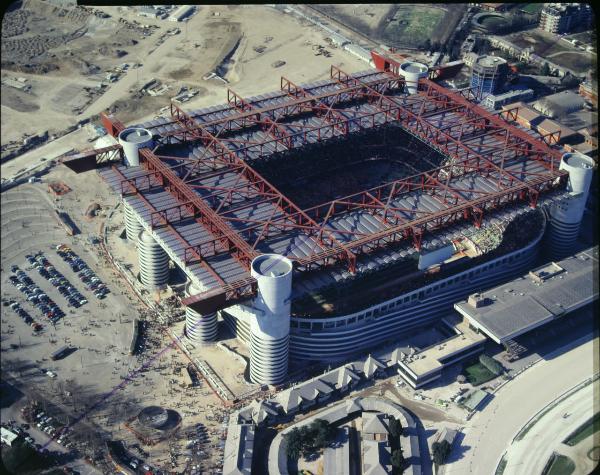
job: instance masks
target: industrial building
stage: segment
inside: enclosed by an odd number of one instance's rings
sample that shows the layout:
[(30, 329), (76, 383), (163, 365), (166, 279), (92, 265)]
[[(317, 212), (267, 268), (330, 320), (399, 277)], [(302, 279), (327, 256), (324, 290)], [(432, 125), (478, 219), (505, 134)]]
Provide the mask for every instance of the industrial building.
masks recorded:
[[(228, 89), (228, 103), (189, 112), (171, 104), (171, 116), (127, 127), (114, 117), (102, 115), (103, 125), (120, 143), (77, 155), (63, 163), (77, 172), (95, 169), (124, 202), (127, 236), (139, 250), (142, 282), (150, 289), (168, 285), (170, 260), (188, 276), (189, 284), (181, 302), (187, 307), (186, 336), (194, 345), (212, 344), (220, 337), (215, 328), (223, 321), (250, 350), (250, 379), (257, 384), (280, 384), (286, 380), (289, 364), (344, 360), (391, 340), (404, 333), (439, 320), (456, 301), (481, 288), (499, 283), (534, 266), (546, 230), (571, 242), (576, 236), (581, 204), (588, 192), (570, 193), (581, 185), (569, 182), (569, 173), (584, 163), (568, 157), (516, 124), (514, 110), (493, 114), (475, 104), (470, 93), (449, 91), (435, 81), (447, 77), (447, 71), (373, 52), (374, 69), (350, 75), (332, 65), (330, 79), (300, 86), (283, 77), (279, 91), (245, 99)], [(553, 239), (549, 250), (562, 251), (565, 243)]]
[(551, 3), (544, 6), (541, 12), (539, 26), (543, 30), (556, 34), (566, 33), (574, 29), (590, 24), (592, 17), (592, 13), (591, 6), (586, 3)]
[(568, 314), (586, 305), (590, 304), (598, 298), (598, 286), (593, 277), (598, 265), (598, 248), (594, 247), (559, 261), (546, 264), (502, 285), (471, 296), (468, 300), (455, 304), (455, 309), (468, 321), (471, 326), (498, 343), (504, 343), (559, 318), (568, 318)]

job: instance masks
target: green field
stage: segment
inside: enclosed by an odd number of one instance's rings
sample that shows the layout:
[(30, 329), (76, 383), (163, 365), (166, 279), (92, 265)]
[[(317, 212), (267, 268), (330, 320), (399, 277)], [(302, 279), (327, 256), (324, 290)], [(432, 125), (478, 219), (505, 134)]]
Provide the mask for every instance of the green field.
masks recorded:
[(575, 469), (575, 465), (573, 461), (568, 457), (561, 455), (555, 455), (549, 468), (545, 475), (569, 475), (573, 473)]
[(465, 368), (464, 373), (467, 379), (473, 386), (477, 386), (486, 382), (496, 377), (496, 375), (490, 371), (484, 366), (479, 362)]
[(544, 4), (542, 3), (528, 3), (519, 9), (523, 11), (530, 14), (537, 14), (543, 8)]
[(383, 34), (384, 38), (392, 43), (416, 47), (423, 43), (426, 39), (431, 39), (436, 28), (440, 21), (444, 16), (446, 12), (439, 8), (424, 6), (400, 6), (392, 19), (386, 27)]
[(596, 413), (593, 417), (581, 426), (564, 441), (565, 445), (573, 446), (577, 444), (599, 430), (600, 430), (600, 413)]

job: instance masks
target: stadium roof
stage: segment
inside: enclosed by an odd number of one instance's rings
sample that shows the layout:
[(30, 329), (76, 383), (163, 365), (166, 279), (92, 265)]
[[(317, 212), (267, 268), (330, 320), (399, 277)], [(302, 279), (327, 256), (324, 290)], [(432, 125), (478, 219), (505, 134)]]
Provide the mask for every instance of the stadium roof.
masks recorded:
[[(209, 294), (190, 298), (185, 303), (193, 306), (209, 299), (217, 306), (255, 293), (255, 283), (249, 273), (249, 264), (256, 255), (271, 252), (287, 255), (301, 272), (343, 264), (349, 273), (360, 272), (358, 257), (370, 255), (391, 243), (404, 240), (420, 250), (424, 235), (467, 219), (479, 228), (486, 213), (510, 203), (524, 201), (534, 208), (541, 193), (564, 186), (566, 173), (558, 170), (559, 154), (530, 133), (503, 121), (514, 119), (510, 110), (494, 115), (469, 101), (469, 92), (452, 92), (427, 79), (421, 79), (419, 94), (405, 95), (403, 78), (390, 72), (371, 70), (350, 76), (333, 66), (330, 80), (299, 86), (282, 77), (281, 91), (245, 99), (228, 90), (228, 104), (186, 113), (172, 104), (171, 117), (142, 124), (153, 132), (158, 148), (140, 150), (141, 167), (112, 166), (101, 171), (102, 176), (130, 204), (169, 253)], [(447, 157), (446, 165), (302, 210), (252, 168), (252, 163), (302, 148), (390, 124), (397, 125)], [(104, 115), (103, 122), (111, 135), (116, 135), (125, 127), (119, 122)]]

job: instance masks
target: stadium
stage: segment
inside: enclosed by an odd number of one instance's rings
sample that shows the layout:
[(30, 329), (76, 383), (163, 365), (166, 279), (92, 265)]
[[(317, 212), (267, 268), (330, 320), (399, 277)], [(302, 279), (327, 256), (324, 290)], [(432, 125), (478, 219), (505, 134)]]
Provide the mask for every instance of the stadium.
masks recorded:
[(151, 289), (168, 285), (170, 260), (185, 273), (189, 281), (182, 303), (186, 308), (186, 337), (197, 346), (218, 342), (218, 324), (226, 324), (250, 349), (250, 380), (264, 385), (285, 382), (290, 365), (343, 360), (393, 340), (404, 333), (438, 320), (460, 298), (525, 271), (536, 261), (544, 241), (555, 255), (568, 252), (568, 243), (577, 235), (590, 183), (593, 162), (584, 156), (564, 155), (533, 133), (516, 126), (517, 109), (493, 114), (474, 104), (471, 90), (452, 91), (435, 82), (445, 73), (414, 62), (400, 62), (373, 52), (376, 68), (351, 75), (332, 65), (330, 80), (298, 85), (282, 77), (279, 91), (245, 99), (228, 89), (227, 104), (187, 112), (172, 104), (169, 117), (127, 127), (114, 117), (103, 114), (102, 123), (117, 144), (72, 156), (63, 163), (77, 173), (96, 169), (108, 185), (123, 198), (127, 237), (139, 249), (141, 282)]

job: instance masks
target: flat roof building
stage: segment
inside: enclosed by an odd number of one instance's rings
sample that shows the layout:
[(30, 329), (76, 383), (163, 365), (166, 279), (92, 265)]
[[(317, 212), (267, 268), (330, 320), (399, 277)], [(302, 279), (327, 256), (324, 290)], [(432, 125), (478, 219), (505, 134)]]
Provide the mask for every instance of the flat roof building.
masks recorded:
[(469, 324), (486, 335), (497, 343), (503, 343), (552, 321), (596, 300), (598, 296), (598, 285), (594, 275), (598, 262), (598, 247), (596, 246), (557, 262), (551, 262), (507, 283), (478, 294), (469, 300), (455, 304), (455, 309), (468, 320)]
[(585, 3), (551, 3), (545, 5), (541, 12), (539, 26), (541, 29), (551, 33), (558, 34), (568, 32), (578, 27), (590, 23), (592, 17), (592, 13), (590, 5)]
[(552, 118), (559, 118), (573, 112), (583, 109), (585, 102), (583, 98), (575, 92), (567, 90), (562, 92), (546, 96), (538, 100), (531, 105), (540, 112)]

